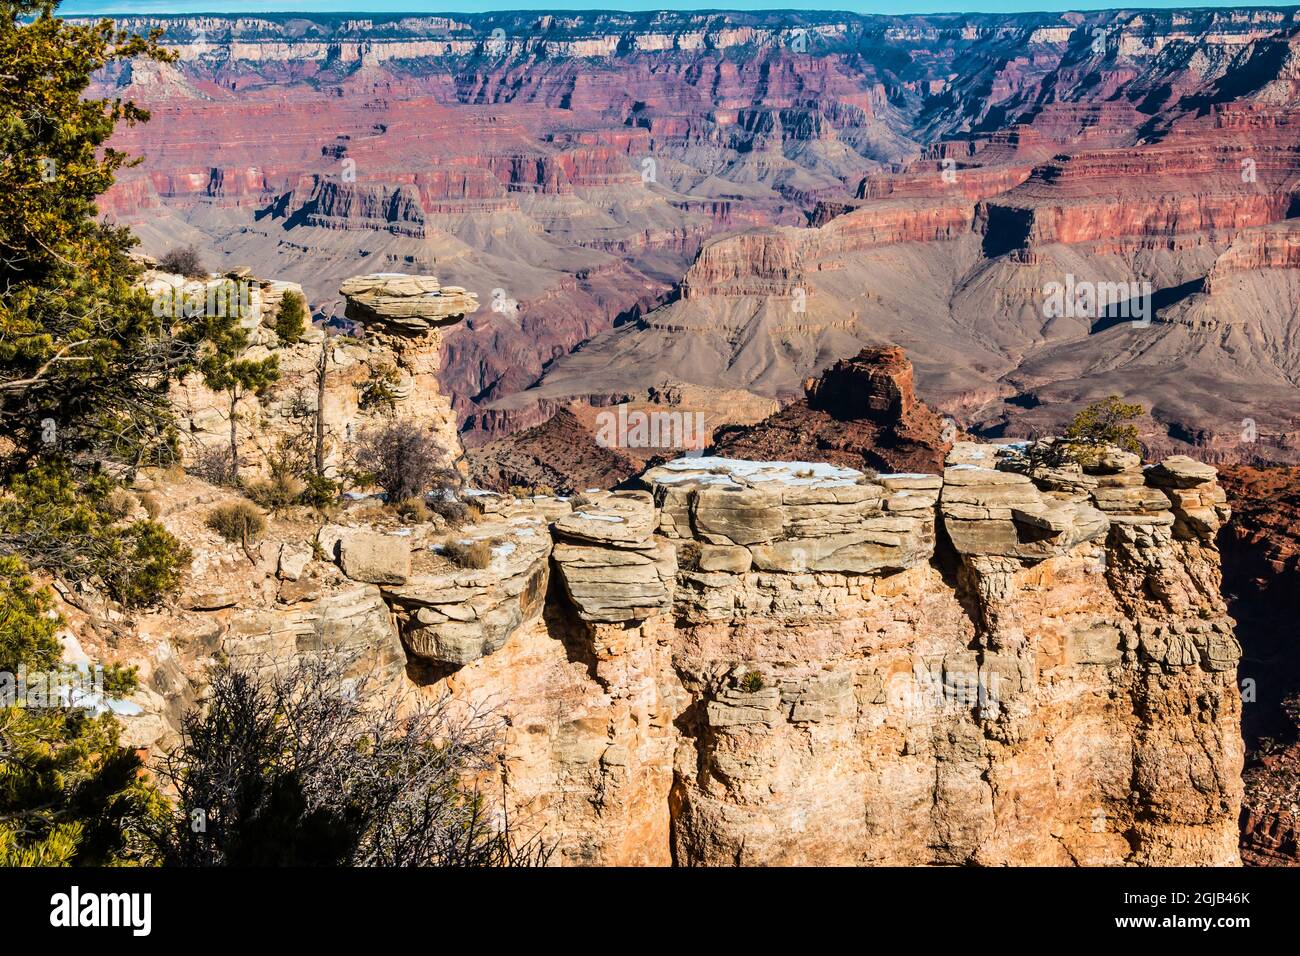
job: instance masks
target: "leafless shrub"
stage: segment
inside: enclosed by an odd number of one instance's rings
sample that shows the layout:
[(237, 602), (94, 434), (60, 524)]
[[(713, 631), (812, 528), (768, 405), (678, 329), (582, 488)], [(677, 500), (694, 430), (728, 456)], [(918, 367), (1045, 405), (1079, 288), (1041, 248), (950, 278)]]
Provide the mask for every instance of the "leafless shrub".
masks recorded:
[(192, 278), (204, 278), (208, 274), (201, 255), (197, 247), (191, 245), (172, 249), (161, 257), (158, 262), (158, 269), (165, 272), (178, 274)]
[(206, 525), (230, 542), (252, 543), (265, 528), (265, 519), (255, 505), (246, 501), (239, 501), (218, 506), (211, 511), (206, 520)]
[(533, 485), (529, 485), (511, 484), (508, 490), (509, 494), (518, 498), (547, 497), (556, 497), (556, 491), (553, 486), (543, 484)]
[(191, 474), (211, 484), (221, 486), (230, 486), (234, 484), (235, 474), (229, 448), (224, 445), (206, 445), (197, 450), (187, 471)]
[(160, 772), (177, 794), (173, 813), (155, 836), (165, 863), (184, 866), (298, 865), (373, 866), (528, 866), (545, 864), (552, 849), (537, 835), (520, 842), (509, 818), (477, 783), (497, 777), (502, 754), (503, 722), (496, 713), (454, 709), (448, 699), (399, 707), (395, 700), (380, 695), (367, 678), (346, 679), (340, 660), (310, 659), (263, 676), (227, 667), (214, 672), (206, 710), (185, 717), (181, 745), (166, 758)]
[(445, 453), (431, 432), (413, 420), (399, 419), (366, 429), (360, 436), (352, 455), (358, 481), (379, 486), (391, 502), (420, 497), (436, 487), (448, 483), (447, 470), (437, 464)]
[(685, 570), (699, 570), (699, 563), (701, 556), (701, 549), (698, 543), (693, 541), (686, 541), (677, 546), (677, 559), (679, 567)]
[(127, 489), (119, 487), (113, 489), (103, 500), (103, 510), (112, 517), (120, 520), (130, 515), (138, 503), (138, 499)]
[(482, 570), (490, 566), (492, 558), (492, 548), (498, 543), (494, 540), (484, 539), (467, 543), (451, 539), (444, 543), (443, 556), (461, 568)]
[(256, 503), (269, 510), (279, 512), (291, 506), (300, 500), (307, 488), (306, 482), (292, 474), (276, 473), (271, 478), (248, 482), (245, 486), (245, 494)]
[(417, 523), (423, 523), (429, 521), (432, 513), (424, 500), (420, 498), (411, 498), (400, 501), (396, 507), (397, 514), (405, 520)]
[(440, 497), (435, 497), (429, 500), (429, 509), (445, 519), (450, 527), (457, 528), (474, 520), (477, 515), (471, 507), (462, 501)]

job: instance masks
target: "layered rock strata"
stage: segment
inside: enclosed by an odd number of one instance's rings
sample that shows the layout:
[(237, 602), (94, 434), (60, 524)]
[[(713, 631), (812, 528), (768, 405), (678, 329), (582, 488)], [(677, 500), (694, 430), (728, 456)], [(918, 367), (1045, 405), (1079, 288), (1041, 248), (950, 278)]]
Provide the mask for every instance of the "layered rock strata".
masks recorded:
[[(687, 457), (652, 468), (637, 491), (587, 494), (574, 499), (482, 497), (483, 520), (460, 529), (367, 520), (354, 508), (320, 531), (275, 525), (282, 541), (247, 578), (247, 594), (194, 595), (183, 634), (211, 629), (225, 649), (298, 654), (326, 650), (349, 632), (360, 662), (420, 691), (499, 708), (508, 719), (501, 781), (515, 813), (555, 842), (560, 864), (1234, 864), (1241, 797), (1237, 643), (1221, 597), (1215, 533), (1227, 514), (1213, 470), (1178, 458), (1144, 469), (1134, 456), (1112, 453), (1087, 466), (1036, 467), (1026, 446), (958, 442), (940, 474), (867, 474), (830, 464)], [(450, 543), (487, 545), (483, 567), (457, 564)], [(162, 518), (185, 531), (192, 502)]]
[[(309, 325), (299, 342), (282, 342), (274, 330), (279, 303), (285, 291), (303, 292), (295, 283), (259, 281), (244, 270), (204, 282), (156, 272), (146, 273), (145, 288), (156, 300), (171, 298), (223, 306), (227, 303), (205, 289), (246, 291), (240, 322), (247, 332), (248, 347), (241, 358), (256, 360), (276, 356), (280, 378), (261, 396), (244, 395), (234, 408), (240, 463), (250, 473), (264, 472), (287, 445), (319, 451), (325, 473), (334, 476), (345, 465), (350, 447), (368, 427), (390, 417), (416, 419), (432, 431), (448, 465), (460, 457), (461, 447), (451, 403), (437, 383), (443, 332), (477, 309), (477, 297), (459, 287), (441, 286), (435, 277), (397, 274), (366, 275), (347, 280), (341, 290), (347, 302), (347, 317), (357, 324), (360, 336), (328, 336), (323, 328)], [(188, 463), (201, 458), (206, 450), (228, 448), (231, 431), (229, 395), (214, 393), (195, 372), (173, 388), (171, 398), (182, 434), (182, 451)]]

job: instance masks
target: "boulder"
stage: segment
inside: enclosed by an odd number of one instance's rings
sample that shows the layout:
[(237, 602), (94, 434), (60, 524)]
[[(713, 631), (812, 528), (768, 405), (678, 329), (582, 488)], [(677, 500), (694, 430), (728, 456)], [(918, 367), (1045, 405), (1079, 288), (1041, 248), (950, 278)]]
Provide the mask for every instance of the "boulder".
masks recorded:
[(710, 543), (720, 545), (752, 545), (779, 537), (783, 531), (786, 519), (778, 492), (765, 489), (727, 485), (718, 487), (708, 486), (699, 488), (692, 500), (689, 512), (692, 526), (700, 538)]
[(468, 542), (486, 540), (492, 543), (490, 564), (485, 568), (457, 568), (433, 551), (425, 548), (413, 555), (410, 575), (404, 583), (384, 587), (384, 593), (395, 608), (404, 645), (413, 657), (438, 664), (461, 666), (500, 650), (512, 634), (539, 616), (549, 580), (549, 559), (552, 541), (541, 518), (527, 506), (516, 513), (500, 513), (496, 519), (459, 530), (459, 539)]
[(1173, 488), (1191, 488), (1216, 481), (1218, 471), (1212, 466), (1181, 455), (1175, 455), (1167, 458), (1147, 470), (1146, 474), (1147, 482), (1152, 485)]
[(281, 580), (296, 581), (301, 577), (312, 557), (312, 551), (306, 547), (286, 543), (281, 545), (277, 566), (277, 575)]
[(340, 569), (352, 580), (375, 584), (398, 585), (406, 583), (411, 571), (410, 546), (405, 538), (365, 530), (349, 529), (341, 537), (338, 544)]
[(956, 550), (965, 557), (1003, 558), (1021, 562), (1037, 562), (1104, 535), (1109, 525), (1105, 515), (1091, 506), (1045, 493), (1027, 475), (1005, 469), (1018, 466), (1019, 458), (1015, 453), (999, 455), (995, 446), (979, 446), (972, 443), (959, 443), (949, 456), (939, 503), (945, 529)]
[(646, 541), (654, 530), (655, 518), (654, 503), (649, 493), (644, 491), (604, 492), (585, 495), (585, 501), (572, 512), (557, 519), (553, 527), (562, 537), (600, 544), (637, 544)]
[(675, 547), (668, 541), (654, 540), (638, 547), (601, 546), (556, 542), (553, 553), (559, 574), (569, 597), (581, 619), (592, 622), (618, 622), (642, 620), (667, 611), (671, 606), (677, 567)]
[(1135, 514), (1156, 513), (1169, 510), (1169, 498), (1158, 489), (1145, 486), (1129, 486), (1125, 487), (1095, 488), (1091, 494), (1092, 501), (1098, 509), (1108, 513)]
[(704, 544), (699, 547), (697, 566), (701, 571), (716, 572), (742, 573), (748, 571), (753, 564), (753, 556), (748, 548), (736, 546), (717, 546)]
[(346, 317), (367, 325), (377, 325), (386, 331), (401, 335), (421, 335), (438, 326), (455, 323), (478, 308), (477, 296), (456, 287), (442, 288), (436, 277), (388, 273), (377, 273), (350, 278), (344, 281), (338, 290), (346, 299)]

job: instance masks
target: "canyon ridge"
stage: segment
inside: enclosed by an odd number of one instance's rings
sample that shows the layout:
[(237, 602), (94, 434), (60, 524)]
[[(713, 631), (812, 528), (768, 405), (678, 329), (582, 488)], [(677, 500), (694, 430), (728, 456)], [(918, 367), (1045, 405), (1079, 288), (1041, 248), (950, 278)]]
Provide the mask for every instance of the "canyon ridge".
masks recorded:
[[(428, 273), (475, 293), (483, 306), (444, 340), (440, 377), (467, 445), (477, 446), (542, 424), (573, 404), (600, 406), (704, 386), (747, 398), (709, 403), (711, 427), (753, 424), (757, 404), (800, 400), (805, 380), (868, 345), (900, 345), (912, 356), (921, 393), (942, 413), (981, 436), (1025, 437), (1055, 432), (1087, 402), (1116, 392), (1149, 408), (1142, 439), (1152, 454), (1185, 453), (1211, 462), (1297, 461), (1296, 360), (1289, 330), (1297, 296), (1297, 11), (1286, 8), (878, 17), (825, 13), (507, 13), (455, 16), (121, 17), (124, 28), (162, 28), (178, 61), (121, 65), (103, 73), (96, 92), (131, 98), (151, 110), (153, 121), (120, 131), (113, 144), (144, 159), (107, 196), (102, 211), (134, 228), (151, 254), (194, 241), (222, 268), (255, 264), (263, 274), (301, 282), (318, 317), (341, 319), (340, 280), (364, 272)], [(1069, 289), (1070, 302), (1050, 307), (1051, 288)]]
[[(1292, 865), (1300, 858), (1300, 663), (1289, 635), (1295, 578), (1300, 404), (1293, 330), (1300, 294), (1300, 10), (1245, 9), (878, 17), (816, 12), (403, 15), (119, 16), (128, 30), (163, 29), (176, 61), (122, 63), (99, 73), (91, 95), (129, 98), (150, 110), (150, 122), (120, 128), (111, 145), (140, 158), (100, 201), (100, 214), (140, 236), (151, 296), (242, 282), (254, 303), (244, 322), (251, 356), (277, 358), (280, 380), (230, 403), (191, 375), (171, 389), (184, 469), (142, 469), (132, 478), (133, 512), (152, 515), (195, 552), (177, 599), (128, 619), (95, 591), (58, 590), (70, 648), (141, 667), (127, 741), (156, 756), (172, 746), (214, 660), (261, 670), (326, 655), (393, 692), (501, 712), (508, 726), (492, 788), (514, 820), (554, 844), (553, 862), (571, 865)], [(359, 437), (394, 418), (417, 422), (435, 439), (451, 485), (424, 500), (469, 509), (467, 522), (387, 500), (362, 483), (324, 508), (273, 508), (256, 545), (222, 539), (208, 518), (244, 495), (202, 468), (208, 453), (233, 442), (250, 478), (272, 475), (284, 447), (311, 436), (321, 477), (347, 479)], [(1140, 454), (1113, 448), (1086, 464), (1042, 463), (1077, 412), (1110, 395), (1138, 404)], [(297, 342), (278, 338), (273, 317), (288, 292), (302, 295), (314, 319)], [(212, 271), (205, 278), (164, 272), (158, 259), (192, 244)], [(626, 441), (628, 421), (690, 423), (688, 434)]]

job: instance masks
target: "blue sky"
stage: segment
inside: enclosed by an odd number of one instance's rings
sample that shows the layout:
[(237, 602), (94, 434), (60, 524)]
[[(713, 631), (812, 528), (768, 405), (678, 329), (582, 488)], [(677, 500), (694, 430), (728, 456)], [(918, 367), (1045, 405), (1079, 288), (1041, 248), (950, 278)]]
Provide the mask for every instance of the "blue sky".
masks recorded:
[(665, 0), (621, 0), (607, 5), (595, 0), (586, 3), (569, 0), (456, 0), (436, 6), (412, 0), (68, 0), (59, 8), (64, 14), (109, 13), (164, 13), (227, 12), (250, 13), (289, 12), (408, 12), (427, 13), (476, 12), (496, 10), (623, 10), (700, 9), (750, 10), (763, 9), (843, 10), (867, 14), (1058, 11), (1115, 8), (1126, 9), (1159, 8), (1289, 6), (1293, 3), (1226, 3), (1155, 0), (1130, 4), (1111, 2), (1073, 2), (1050, 0), (877, 0), (862, 2), (828, 0), (761, 2), (746, 0), (708, 3)]

